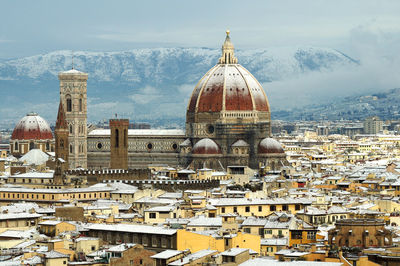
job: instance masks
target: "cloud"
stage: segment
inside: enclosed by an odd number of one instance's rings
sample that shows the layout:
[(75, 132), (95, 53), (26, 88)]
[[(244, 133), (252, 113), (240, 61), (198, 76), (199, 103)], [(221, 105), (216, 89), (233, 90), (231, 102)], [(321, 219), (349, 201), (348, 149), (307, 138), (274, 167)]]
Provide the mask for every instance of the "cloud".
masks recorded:
[(181, 96), (187, 97), (187, 98), (191, 96), (192, 92), (195, 87), (195, 84), (183, 84), (179, 86), (178, 87), (178, 91), (183, 95)]
[(157, 88), (150, 86), (145, 86), (147, 87), (138, 90), (138, 92), (131, 95), (128, 97), (135, 103), (140, 104), (144, 104), (153, 103), (162, 99), (162, 96), (160, 92)]
[(273, 109), (290, 109), (290, 107), (302, 107), (303, 105), (325, 103), (330, 102), (333, 98), (372, 93), (376, 93), (398, 87), (400, 87), (400, 75), (398, 75), (398, 69), (400, 69), (400, 56), (398, 52), (398, 44), (400, 41), (400, 29), (395, 28), (379, 27), (380, 24), (373, 21), (363, 25), (359, 26), (351, 30), (346, 41), (347, 48), (351, 56), (357, 58), (361, 63), (357, 66), (351, 66), (347, 65), (329, 72), (314, 72), (308, 73), (296, 78), (273, 82), (264, 84), (270, 102)]

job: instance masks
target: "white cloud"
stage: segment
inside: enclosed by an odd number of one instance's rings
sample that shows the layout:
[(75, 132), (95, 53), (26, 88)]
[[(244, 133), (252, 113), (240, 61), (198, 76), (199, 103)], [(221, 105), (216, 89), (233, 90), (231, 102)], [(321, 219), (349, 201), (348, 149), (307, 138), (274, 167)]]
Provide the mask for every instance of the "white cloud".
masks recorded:
[(145, 86), (147, 87), (138, 90), (138, 92), (131, 95), (129, 97), (132, 101), (138, 104), (146, 104), (150, 103), (154, 104), (154, 102), (162, 99), (162, 95), (161, 94), (158, 90), (157, 88), (150, 86)]

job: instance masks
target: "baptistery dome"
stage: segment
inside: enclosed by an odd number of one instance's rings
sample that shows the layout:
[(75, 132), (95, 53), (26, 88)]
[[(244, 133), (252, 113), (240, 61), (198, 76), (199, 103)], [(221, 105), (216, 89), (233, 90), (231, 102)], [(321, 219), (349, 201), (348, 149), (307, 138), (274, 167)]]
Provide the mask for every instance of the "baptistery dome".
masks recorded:
[(52, 132), (47, 122), (40, 116), (36, 113), (29, 113), (21, 119), (17, 124), (12, 134), (11, 139), (14, 140), (48, 140), (53, 139)]

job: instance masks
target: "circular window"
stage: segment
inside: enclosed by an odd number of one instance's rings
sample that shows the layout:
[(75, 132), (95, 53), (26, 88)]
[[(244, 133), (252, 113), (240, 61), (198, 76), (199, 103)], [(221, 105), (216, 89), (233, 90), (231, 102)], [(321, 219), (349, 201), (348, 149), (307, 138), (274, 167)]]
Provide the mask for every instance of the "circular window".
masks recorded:
[(102, 143), (98, 142), (100, 143), (97, 143), (97, 147), (98, 149), (102, 149), (103, 146)]
[(152, 143), (148, 143), (147, 145), (147, 149), (149, 149), (149, 150), (153, 148), (153, 144)]
[(209, 134), (213, 134), (215, 129), (214, 130), (214, 126), (212, 125), (208, 125), (207, 127), (207, 131)]
[(175, 142), (172, 146), (172, 147), (175, 151), (178, 147), (178, 146)]

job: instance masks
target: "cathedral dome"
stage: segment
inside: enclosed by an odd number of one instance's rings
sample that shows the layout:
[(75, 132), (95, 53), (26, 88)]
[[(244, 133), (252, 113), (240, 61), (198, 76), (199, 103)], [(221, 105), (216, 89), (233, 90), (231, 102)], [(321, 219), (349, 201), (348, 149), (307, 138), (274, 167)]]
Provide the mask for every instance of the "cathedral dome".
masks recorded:
[(221, 154), (221, 151), (219, 146), (214, 141), (209, 138), (205, 138), (200, 140), (194, 145), (192, 152), (192, 154)]
[(35, 139), (38, 140), (42, 140), (53, 139), (52, 132), (47, 122), (41, 117), (36, 113), (29, 113), (20, 120), (14, 129), (11, 138), (13, 140), (31, 140)]
[(258, 153), (261, 154), (282, 153), (284, 153), (284, 151), (280, 143), (276, 140), (272, 138), (264, 138), (259, 144), (258, 149)]
[(209, 70), (202, 78), (195, 87), (188, 105), (187, 112), (192, 113), (229, 112), (256, 111), (269, 113), (270, 109), (267, 97), (261, 85), (247, 69), (237, 63), (237, 59), (234, 54), (234, 48), (229, 36), (229, 31), (227, 31), (226, 39), (222, 48), (222, 54), (218, 64)]

